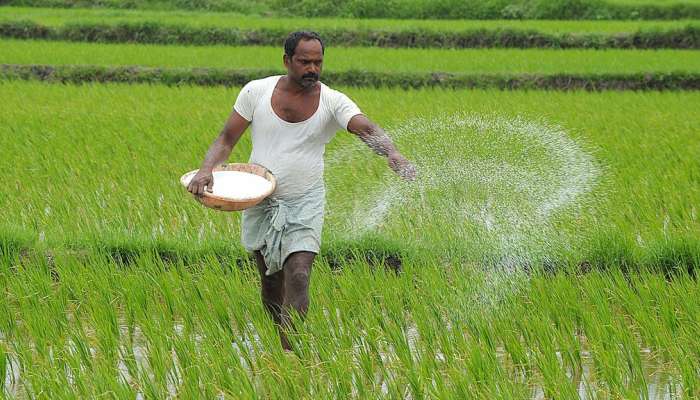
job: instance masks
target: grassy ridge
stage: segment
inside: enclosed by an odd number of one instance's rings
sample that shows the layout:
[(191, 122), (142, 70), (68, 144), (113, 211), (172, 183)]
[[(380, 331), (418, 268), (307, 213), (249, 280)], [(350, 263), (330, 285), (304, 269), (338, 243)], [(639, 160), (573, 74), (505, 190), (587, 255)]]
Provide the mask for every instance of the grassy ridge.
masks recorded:
[[(570, 74), (564, 73), (542, 74), (484, 74), (420, 73), (416, 72), (400, 73), (370, 72), (358, 70), (323, 73), (323, 81), (329, 84), (362, 87), (400, 87), (406, 89), (417, 89), (427, 87), (462, 89), (468, 88), (522, 90), (586, 90), (591, 91), (614, 90), (700, 90), (700, 74), (680, 72), (660, 73), (606, 74)], [(171, 86), (193, 85), (204, 86), (241, 86), (250, 80), (281, 73), (277, 70), (262, 69), (156, 68), (135, 66), (113, 67), (81, 65), (67, 65), (63, 66), (15, 64), (0, 64), (0, 79), (11, 80), (38, 80), (53, 83), (71, 83), (78, 84), (94, 82), (107, 83), (138, 83), (161, 84)]]
[[(700, 59), (695, 51), (671, 50), (646, 51), (640, 50), (614, 50), (596, 51), (592, 50), (502, 49), (461, 50), (449, 49), (405, 49), (341, 48), (329, 47), (324, 58), (324, 69), (329, 72), (354, 71), (382, 72), (386, 73), (427, 72), (500, 74), (505, 73), (549, 74), (558, 73), (583, 74), (615, 74), (657, 72), (700, 72)], [(41, 41), (1, 40), (0, 45), (0, 64), (93, 65), (115, 66), (136, 65), (155, 67), (217, 68), (246, 69), (259, 68), (284, 71), (282, 60), (283, 49), (279, 47), (257, 46), (249, 47), (208, 46), (204, 47), (118, 44), (99, 44)]]
[[(0, 128), (1, 168), (15, 171), (2, 190), (0, 226), (11, 237), (25, 238), (30, 246), (108, 248), (127, 243), (135, 249), (164, 245), (177, 249), (238, 248), (238, 214), (208, 211), (187, 197), (177, 181), (180, 174), (197, 167), (235, 100), (237, 89), (214, 88), (110, 85), (68, 86), (21, 82), (2, 82), (0, 88), (7, 105), (0, 112), (4, 124)], [(692, 268), (700, 264), (699, 224), (696, 216), (700, 195), (694, 177), (699, 168), (693, 121), (698, 121), (698, 110), (685, 106), (698, 102), (698, 92), (666, 93), (579, 93), (422, 90), (418, 91), (345, 89), (363, 110), (391, 132), (409, 118), (465, 112), (543, 118), (563, 126), (593, 152), (604, 173), (593, 194), (577, 214), (556, 214), (556, 236), (548, 239), (547, 250), (553, 259), (590, 262), (593, 266), (620, 265), (662, 265), (671, 269), (677, 262)], [(324, 233), (324, 249), (364, 240), (362, 236), (348, 235), (347, 224), (360, 203), (381, 182), (386, 166), (366, 148), (351, 153), (360, 158), (348, 169), (341, 149), (358, 141), (342, 132), (328, 147), (328, 171), (328, 212)], [(421, 210), (394, 215), (373, 237), (382, 237), (381, 247), (395, 246), (430, 258), (450, 253), (466, 260), (482, 260), (483, 247), (460, 229), (476, 229), (471, 235), (489, 236), (471, 225), (444, 225), (441, 219), (425, 220)], [(416, 158), (430, 149), (412, 138), (396, 139), (408, 157)], [(245, 162), (251, 145), (246, 134), (230, 159)], [(442, 195), (468, 200), (478, 192), (462, 194), (449, 191)], [(500, 152), (485, 145), (484, 151), (495, 156)]]
[(0, 4), (19, 6), (60, 7), (89, 7), (156, 9), (174, 10), (178, 9), (197, 10), (229, 11), (251, 14), (295, 16), (335, 16), (355, 18), (448, 19), (661, 19), (696, 18), (700, 17), (700, 5), (696, 0), (665, 2), (660, 4), (646, 1), (640, 2), (591, 0), (587, 1), (571, 0), (551, 0), (543, 1), (521, 0), (490, 0), (486, 1), (466, 0), (448, 0), (438, 3), (421, 0), (401, 0), (394, 3), (392, 7), (387, 7), (385, 2), (377, 0), (308, 1), (272, 0), (245, 1), (237, 0), (179, 0), (170, 2), (161, 0), (136, 0), (132, 1), (112, 0), (3, 0)]
[[(452, 33), (415, 30), (405, 30), (398, 32), (377, 31), (329, 30), (319, 32), (326, 42), (338, 46), (355, 46), (439, 48), (486, 48), (490, 47), (523, 48), (541, 47), (546, 48), (664, 48), (695, 49), (700, 47), (700, 28), (690, 25), (680, 29), (665, 31), (639, 31), (634, 33), (609, 35), (593, 33), (585, 34), (550, 34), (534, 31), (503, 29), (465, 31)], [(240, 45), (278, 45), (283, 42), (289, 31), (277, 29), (247, 30), (212, 27), (204, 28), (193, 28), (163, 25), (159, 23), (88, 24), (82, 23), (68, 25), (56, 28), (39, 25), (32, 22), (20, 21), (0, 23), (0, 37), (24, 39), (41, 39), (115, 43), (148, 43), (204, 45), (217, 44)]]

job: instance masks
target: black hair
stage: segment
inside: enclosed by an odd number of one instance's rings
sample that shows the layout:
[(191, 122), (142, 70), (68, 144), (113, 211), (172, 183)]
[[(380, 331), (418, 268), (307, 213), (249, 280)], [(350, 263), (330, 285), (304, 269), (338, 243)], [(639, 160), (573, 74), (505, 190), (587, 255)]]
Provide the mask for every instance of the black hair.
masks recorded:
[(324, 43), (319, 34), (315, 32), (311, 31), (297, 31), (289, 34), (284, 43), (285, 54), (290, 58), (294, 55), (295, 50), (298, 44), (302, 40), (317, 40), (320, 42), (323, 54), (325, 49)]

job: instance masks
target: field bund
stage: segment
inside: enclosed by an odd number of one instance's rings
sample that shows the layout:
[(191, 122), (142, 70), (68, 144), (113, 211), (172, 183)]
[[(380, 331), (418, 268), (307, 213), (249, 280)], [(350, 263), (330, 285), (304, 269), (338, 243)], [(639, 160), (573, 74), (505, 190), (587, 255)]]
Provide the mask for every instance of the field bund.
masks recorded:
[(696, 49), (700, 47), (700, 26), (696, 20), (643, 21), (637, 20), (618, 21), (610, 20), (587, 21), (521, 20), (423, 20), (312, 18), (267, 18), (231, 13), (173, 12), (138, 10), (62, 9), (2, 7), (0, 11), (0, 37), (6, 38), (118, 43), (205, 45), (263, 45), (280, 46), (288, 32), (303, 27), (318, 31), (331, 47), (348, 46), (431, 48), (575, 48)]

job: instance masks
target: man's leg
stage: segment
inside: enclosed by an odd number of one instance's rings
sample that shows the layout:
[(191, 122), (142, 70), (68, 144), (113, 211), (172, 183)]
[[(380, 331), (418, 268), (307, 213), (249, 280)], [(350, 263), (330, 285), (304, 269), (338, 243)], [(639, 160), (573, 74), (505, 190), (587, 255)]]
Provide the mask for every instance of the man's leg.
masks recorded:
[(261, 298), (264, 306), (277, 326), (280, 327), (282, 322), (281, 312), (283, 304), (285, 287), (284, 286), (284, 270), (281, 270), (269, 276), (265, 275), (267, 269), (263, 255), (258, 251), (254, 251), (256, 262), (261, 278)]
[[(310, 279), (311, 267), (316, 254), (308, 251), (299, 251), (291, 254), (286, 258), (283, 268), (284, 272), (284, 290), (285, 294), (281, 316), (283, 329), (293, 329), (290, 312), (293, 310), (303, 318), (306, 314), (309, 304), (308, 291)], [(287, 350), (291, 350), (291, 347), (284, 332), (281, 332), (282, 346)]]

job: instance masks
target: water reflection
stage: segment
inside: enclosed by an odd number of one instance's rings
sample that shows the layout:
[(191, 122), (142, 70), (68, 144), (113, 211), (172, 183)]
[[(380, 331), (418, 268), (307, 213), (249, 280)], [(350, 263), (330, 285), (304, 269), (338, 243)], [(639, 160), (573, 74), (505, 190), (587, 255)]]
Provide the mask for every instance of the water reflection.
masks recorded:
[[(119, 361), (115, 371), (121, 383), (132, 388), (137, 388), (142, 381), (156, 379), (149, 364), (148, 349), (152, 345), (139, 326), (130, 328), (121, 324), (120, 331)], [(631, 382), (625, 382), (637, 391), (637, 397), (652, 399), (671, 399), (680, 397), (683, 388), (680, 380), (669, 371), (667, 365), (650, 348), (640, 348), (644, 386), (635, 385)], [(561, 368), (580, 399), (588, 399), (606, 397), (611, 395), (604, 378), (597, 372), (593, 355), (582, 347), (579, 364), (572, 369), (558, 350), (555, 354)], [(495, 355), (499, 365), (505, 370), (513, 383), (520, 385), (531, 399), (541, 399), (552, 398), (537, 371), (526, 371), (512, 362), (510, 354), (503, 346), (497, 346)], [(248, 371), (251, 379), (256, 379), (253, 365), (261, 355), (262, 344), (254, 326), (250, 323), (242, 331), (246, 332), (238, 342), (233, 342), (232, 346), (238, 354), (240, 365)], [(22, 364), (16, 353), (8, 351), (6, 358), (3, 394), (10, 398), (24, 398), (28, 389), (22, 379), (23, 368), (32, 368)], [(176, 398), (183, 383), (181, 367), (175, 348), (169, 349), (172, 365), (167, 374), (167, 390), (170, 398)], [(375, 371), (373, 385), (385, 395), (389, 395), (393, 380), (400, 371), (395, 368), (388, 368), (383, 371)], [(415, 326), (410, 326), (405, 333), (413, 357), (418, 361), (421, 348), (421, 338)], [(398, 356), (389, 343), (379, 344), (381, 362), (391, 366)], [(363, 344), (361, 337), (354, 348), (353, 358), (359, 367)], [(182, 339), (185, 334), (184, 324), (176, 323), (173, 327), (173, 333)], [(437, 365), (447, 363), (449, 358), (435, 350), (434, 355)], [(357, 388), (361, 383), (352, 375), (353, 397), (358, 397), (362, 391)], [(195, 333), (191, 338), (194, 342), (195, 351), (199, 351), (203, 336)], [(9, 350), (13, 348), (12, 344), (0, 333), (0, 345)], [(66, 380), (71, 384), (75, 384), (71, 369), (66, 368)], [(144, 394), (134, 389), (135, 399), (144, 399)], [(75, 345), (69, 341), (68, 346), (69, 352), (75, 353)], [(580, 335), (577, 339), (583, 347), (586, 342), (586, 338)], [(413, 398), (407, 387), (404, 398)], [(97, 349), (89, 347), (90, 354), (94, 357)], [(42, 388), (33, 388), (38, 392)]]

